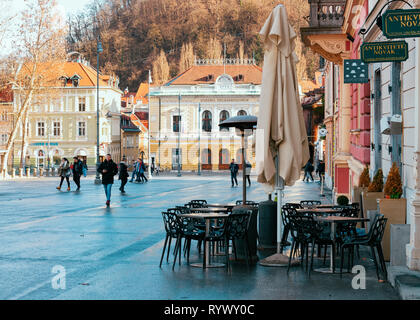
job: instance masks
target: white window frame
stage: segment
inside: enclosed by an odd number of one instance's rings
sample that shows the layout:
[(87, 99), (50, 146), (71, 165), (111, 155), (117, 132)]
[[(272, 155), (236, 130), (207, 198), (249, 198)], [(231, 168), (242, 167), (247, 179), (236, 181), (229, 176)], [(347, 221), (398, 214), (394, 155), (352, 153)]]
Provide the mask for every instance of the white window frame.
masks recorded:
[[(78, 97), (78, 112), (85, 112), (87, 111), (86, 104), (87, 106), (86, 102), (86, 98), (87, 97), (82, 96)], [(81, 110), (81, 107), (82, 105), (84, 110)]]
[[(36, 123), (36, 136), (39, 137), (45, 137), (46, 135), (46, 122), (43, 120), (37, 120)], [(43, 133), (41, 136), (40, 131), (41, 127), (40, 124), (43, 124), (42, 129), (43, 129)]]
[[(84, 120), (77, 120), (77, 124), (76, 126), (77, 134), (76, 134), (79, 139), (86, 139), (87, 137), (87, 122)], [(83, 123), (84, 125), (84, 135), (80, 135), (80, 130), (81, 128), (80, 124)]]

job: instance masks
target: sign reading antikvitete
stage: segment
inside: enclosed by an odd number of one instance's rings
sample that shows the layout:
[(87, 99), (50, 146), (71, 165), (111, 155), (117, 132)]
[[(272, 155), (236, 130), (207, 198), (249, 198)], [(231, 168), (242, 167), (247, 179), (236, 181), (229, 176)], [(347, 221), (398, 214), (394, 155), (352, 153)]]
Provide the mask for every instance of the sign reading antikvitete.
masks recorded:
[(360, 50), (361, 56), (361, 60), (366, 63), (386, 62), (403, 61), (408, 60), (408, 44), (404, 41), (390, 41), (386, 42), (373, 42), (363, 43)]
[(382, 18), (383, 30), (383, 34), (388, 38), (397, 38), (416, 37), (420, 37), (420, 9), (414, 9), (404, 10), (398, 9), (400, 10), (388, 10), (383, 14)]

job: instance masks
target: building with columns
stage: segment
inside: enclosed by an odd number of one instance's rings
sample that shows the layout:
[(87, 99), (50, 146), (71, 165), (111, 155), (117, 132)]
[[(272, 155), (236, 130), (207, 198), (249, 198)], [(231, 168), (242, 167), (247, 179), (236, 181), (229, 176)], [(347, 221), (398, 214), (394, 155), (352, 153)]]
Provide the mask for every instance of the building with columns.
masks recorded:
[[(382, 9), (387, 7), (388, 0), (309, 0), (311, 9), (310, 18), (310, 27), (301, 29), (303, 42), (327, 60), (325, 71), (325, 122), (328, 132), (326, 139), (326, 184), (332, 188), (335, 195), (345, 195), (352, 197), (353, 187), (358, 186), (359, 177), (364, 167), (369, 164), (371, 179), (378, 169), (382, 169), (386, 180), (392, 163), (396, 162), (400, 169), (403, 186), (403, 197), (407, 199), (406, 222), (410, 227), (410, 242), (406, 247), (407, 266), (414, 270), (420, 270), (420, 92), (420, 38), (403, 38), (408, 44), (409, 57), (406, 61), (400, 62), (372, 63), (368, 65), (368, 83), (352, 84), (344, 83), (344, 59), (360, 59), (360, 46), (365, 42), (389, 41), (377, 24), (377, 18)], [(402, 133), (385, 134), (380, 121), (389, 116), (402, 116)], [(387, 9), (410, 9), (405, 2), (392, 2)], [(420, 8), (420, 1), (409, 1), (413, 7)]]
[[(230, 162), (233, 157), (240, 166), (242, 162), (240, 137), (236, 135), (234, 129), (222, 129), (217, 125), (229, 117), (240, 115), (258, 115), (258, 110), (262, 76), (262, 70), (251, 61), (228, 60), (224, 61), (204, 60), (198, 61), (189, 69), (178, 75), (167, 83), (158, 87), (150, 87), (150, 127), (151, 161), (157, 163), (161, 169), (172, 170), (178, 170), (178, 160), (181, 170), (193, 171), (204, 170), (227, 170)], [(255, 159), (252, 149), (252, 143), (248, 143), (246, 150), (246, 159), (254, 166)]]

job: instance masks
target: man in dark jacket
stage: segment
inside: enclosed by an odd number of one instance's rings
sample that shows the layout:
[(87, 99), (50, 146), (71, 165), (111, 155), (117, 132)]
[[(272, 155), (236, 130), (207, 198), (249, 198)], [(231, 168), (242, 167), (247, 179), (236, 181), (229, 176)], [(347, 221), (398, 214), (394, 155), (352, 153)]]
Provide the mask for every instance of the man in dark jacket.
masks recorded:
[(308, 161), (304, 168), (304, 177), (303, 181), (305, 181), (305, 179), (308, 183), (310, 178), (313, 183), (314, 180), (312, 174), (314, 168), (309, 159)]
[(74, 181), (77, 186), (76, 192), (80, 190), (80, 178), (83, 173), (83, 165), (82, 161), (77, 158), (79, 157), (74, 157), (73, 160), (74, 160), (72, 168), (73, 178)]
[(124, 156), (123, 158), (119, 165), (119, 180), (121, 180), (121, 185), (119, 189), (122, 192), (120, 193), (125, 193), (125, 192), (124, 188), (128, 180), (129, 175), (128, 172), (128, 167), (126, 163), (126, 159)]
[(97, 171), (101, 174), (102, 174), (102, 183), (104, 186), (105, 193), (107, 200), (105, 205), (110, 206), (111, 191), (113, 183), (114, 183), (114, 177), (118, 172), (118, 168), (116, 164), (112, 161), (111, 156), (110, 154), (107, 154), (105, 160), (100, 165)]
[(239, 170), (239, 166), (234, 161), (234, 159), (232, 159), (232, 163), (231, 161), (229, 168), (231, 173), (231, 177), (232, 187), (234, 187), (234, 182), (236, 182), (236, 186), (238, 186), (238, 182), (236, 177)]

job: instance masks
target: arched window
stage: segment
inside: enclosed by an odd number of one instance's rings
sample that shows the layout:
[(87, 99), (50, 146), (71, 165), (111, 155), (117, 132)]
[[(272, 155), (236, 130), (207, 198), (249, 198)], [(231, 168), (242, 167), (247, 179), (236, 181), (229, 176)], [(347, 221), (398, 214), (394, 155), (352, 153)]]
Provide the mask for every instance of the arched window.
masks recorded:
[[(220, 112), (219, 123), (221, 123), (230, 117), (229, 112), (225, 110), (224, 110)], [(220, 131), (229, 131), (229, 128), (224, 128), (220, 127)]]
[(212, 115), (210, 111), (207, 110), (203, 112), (202, 119), (202, 129), (206, 132), (211, 132), (212, 128)]
[(247, 115), (247, 112), (243, 110), (239, 110), (241, 111), (238, 111), (237, 116), (243, 116)]

